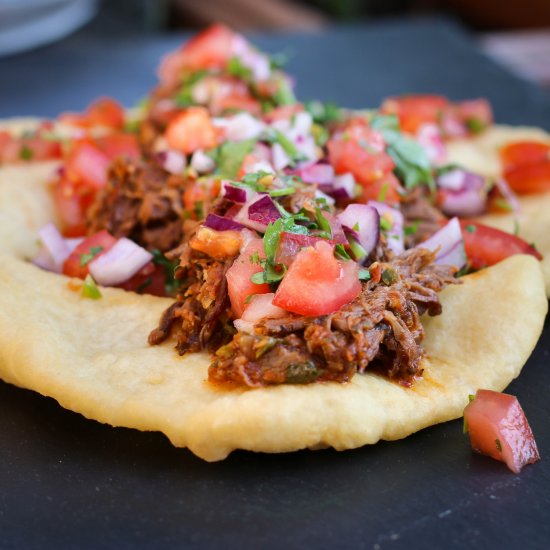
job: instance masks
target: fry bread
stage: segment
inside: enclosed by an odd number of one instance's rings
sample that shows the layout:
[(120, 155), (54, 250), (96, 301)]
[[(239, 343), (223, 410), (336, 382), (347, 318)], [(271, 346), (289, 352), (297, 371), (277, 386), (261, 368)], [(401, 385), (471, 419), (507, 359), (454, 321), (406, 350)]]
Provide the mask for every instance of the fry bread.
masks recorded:
[(515, 256), (493, 267), (464, 278), (464, 284), (448, 287), (441, 295), (444, 313), (438, 317), (424, 319), (426, 330), (424, 376), (410, 390), (373, 373), (355, 376), (349, 384), (321, 383), (301, 386), (225, 389), (207, 383), (208, 355), (196, 354), (179, 357), (170, 344), (156, 347), (147, 346), (147, 335), (171, 300), (133, 294), (119, 289), (102, 289), (103, 297), (96, 301), (82, 297), (66, 277), (46, 272), (25, 261), (36, 252), (36, 230), (53, 217), (53, 207), (45, 186), (53, 165), (0, 168), (0, 377), (11, 383), (55, 398), (62, 406), (96, 420), (116, 426), (163, 431), (174, 445), (185, 447), (209, 462), (224, 459), (234, 448), (266, 452), (281, 452), (330, 446), (342, 451), (378, 441), (399, 439), (425, 427), (461, 416), (469, 395), (479, 388), (502, 390), (516, 377), (533, 349), (542, 329), (548, 306), (540, 264), (531, 256)]

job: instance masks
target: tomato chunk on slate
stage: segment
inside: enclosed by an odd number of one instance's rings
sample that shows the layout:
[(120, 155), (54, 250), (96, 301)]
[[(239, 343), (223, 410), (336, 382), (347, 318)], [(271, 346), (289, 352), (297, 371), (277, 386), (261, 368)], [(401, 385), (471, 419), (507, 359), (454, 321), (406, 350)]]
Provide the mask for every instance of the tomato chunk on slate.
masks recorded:
[(524, 413), (516, 397), (510, 395), (488, 390), (478, 390), (474, 398), (466, 407), (464, 411), (464, 417), (470, 436), (471, 445), (473, 450), (504, 462), (515, 473), (519, 473), (525, 465), (540, 460), (538, 449), (531, 429)]
[(308, 247), (300, 250), (282, 280), (275, 294), (272, 304), (288, 311), (302, 315), (311, 316), (325, 315), (334, 312), (357, 297), (362, 288), (358, 278), (358, 266), (354, 261), (340, 262), (333, 255), (334, 246), (326, 242), (317, 242), (314, 247)]

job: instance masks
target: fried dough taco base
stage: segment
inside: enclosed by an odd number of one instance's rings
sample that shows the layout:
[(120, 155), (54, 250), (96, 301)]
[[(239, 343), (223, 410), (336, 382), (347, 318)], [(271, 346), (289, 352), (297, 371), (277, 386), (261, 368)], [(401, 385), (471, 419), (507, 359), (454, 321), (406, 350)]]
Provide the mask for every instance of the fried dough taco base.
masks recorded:
[(400, 439), (430, 425), (460, 417), (470, 394), (480, 387), (502, 390), (517, 376), (539, 338), (547, 310), (543, 276), (538, 262), (530, 256), (515, 256), (495, 266), (464, 278), (464, 284), (448, 287), (441, 295), (443, 315), (423, 319), (427, 334), (423, 378), (408, 389), (372, 373), (357, 375), (347, 384), (328, 383), (248, 389), (226, 389), (207, 383), (208, 356), (202, 353), (179, 357), (170, 343), (150, 348), (146, 338), (170, 300), (134, 294), (117, 289), (102, 289), (103, 297), (95, 302), (70, 289), (69, 279), (40, 270), (27, 261), (36, 252), (36, 229), (54, 217), (46, 182), (55, 164), (0, 169), (0, 377), (10, 383), (53, 397), (64, 407), (109, 425), (163, 432), (175, 446), (186, 447), (206, 461), (222, 460), (235, 448), (272, 453), (331, 446), (340, 451), (379, 441)]

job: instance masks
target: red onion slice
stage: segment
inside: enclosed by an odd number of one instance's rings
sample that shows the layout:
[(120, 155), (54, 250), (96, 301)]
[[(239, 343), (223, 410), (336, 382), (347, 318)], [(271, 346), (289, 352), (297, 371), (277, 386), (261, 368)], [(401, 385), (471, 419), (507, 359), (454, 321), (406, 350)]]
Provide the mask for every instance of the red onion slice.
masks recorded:
[(184, 155), (178, 151), (173, 150), (169, 149), (170, 150), (161, 151), (156, 153), (156, 157), (160, 165), (168, 172), (172, 174), (178, 175), (182, 174), (186, 166), (186, 159)]
[(39, 230), (38, 234), (43, 247), (40, 252), (33, 262), (38, 266), (49, 271), (60, 273), (64, 262), (70, 254), (71, 250), (67, 243), (53, 223), (48, 223)]
[(236, 203), (243, 204), (250, 200), (258, 194), (255, 191), (247, 187), (243, 186), (239, 186), (235, 185), (229, 181), (222, 181), (221, 193), (222, 197), (228, 200)]
[[(380, 217), (378, 212), (373, 206), (362, 204), (349, 204), (337, 217), (344, 228), (353, 231), (354, 238), (356, 238), (363, 249), (364, 249), (367, 257), (372, 252), (378, 243), (380, 232)], [(357, 260), (361, 260), (365, 258), (357, 258)]]
[(377, 211), (381, 218), (380, 222), (383, 223), (383, 220), (390, 225), (389, 229), (384, 229), (388, 248), (398, 255), (404, 251), (404, 221), (403, 214), (398, 210), (389, 206), (384, 203), (376, 201), (369, 201), (367, 205), (374, 207)]
[(310, 164), (296, 171), (296, 174), (306, 183), (316, 183), (322, 186), (334, 184), (333, 183), (335, 176), (334, 168), (330, 164), (324, 163), (317, 163), (313, 164)]
[(464, 243), (461, 230), (460, 223), (457, 217), (454, 217), (442, 228), (425, 241), (416, 246), (419, 248), (426, 248), (437, 253), (436, 254), (435, 264), (455, 265), (459, 270), (466, 265), (467, 258), (464, 247)]
[(231, 219), (215, 214), (209, 213), (203, 224), (205, 226), (218, 231), (225, 231), (229, 230), (238, 231), (244, 230), (245, 226)]
[(345, 173), (334, 178), (332, 195), (337, 199), (342, 198), (353, 199), (356, 195), (356, 181), (351, 173)]
[(494, 184), (502, 196), (505, 201), (509, 204), (514, 214), (519, 214), (520, 210), (520, 204), (517, 196), (505, 180), (501, 178), (495, 180)]
[(234, 219), (236, 221), (247, 227), (263, 233), (267, 227), (268, 224), (274, 222), (282, 216), (270, 196), (266, 194), (260, 194), (258, 193), (249, 201), (244, 205)]
[(437, 179), (437, 185), (442, 191), (439, 198), (441, 210), (449, 216), (453, 216), (470, 217), (482, 214), (486, 210), (487, 194), (485, 180), (481, 175), (461, 169), (453, 169), (441, 175)]
[(426, 123), (421, 125), (417, 131), (416, 136), (417, 141), (421, 145), (432, 165), (440, 165), (444, 163), (447, 156), (447, 152), (443, 137), (439, 128), (437, 125), (430, 123)]
[(90, 273), (96, 282), (104, 286), (113, 286), (127, 281), (153, 259), (152, 254), (129, 239), (121, 237), (111, 249), (94, 259), (88, 264)]

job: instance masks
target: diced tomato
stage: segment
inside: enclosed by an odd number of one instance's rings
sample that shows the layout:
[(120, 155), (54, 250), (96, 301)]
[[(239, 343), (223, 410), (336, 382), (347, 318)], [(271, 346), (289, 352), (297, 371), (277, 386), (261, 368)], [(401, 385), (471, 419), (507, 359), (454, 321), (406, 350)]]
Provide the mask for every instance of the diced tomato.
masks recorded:
[(516, 168), (509, 170), (504, 173), (504, 177), (507, 182), (514, 191), (519, 194), (529, 194), (544, 193), (550, 191), (550, 159), (533, 164), (520, 166)]
[(156, 265), (152, 261), (128, 280), (117, 286), (129, 291), (163, 297), (167, 296), (166, 291), (166, 275), (162, 266)]
[(125, 115), (123, 107), (114, 99), (107, 97), (102, 97), (92, 102), (82, 114), (76, 113), (64, 113), (59, 117), (61, 122), (75, 126), (87, 128), (97, 126), (101, 126), (116, 129), (123, 129), (125, 122)]
[(210, 106), (211, 110), (214, 114), (221, 114), (227, 111), (246, 111), (255, 116), (259, 116), (262, 111), (260, 102), (247, 93), (239, 93), (238, 90), (218, 97)]
[(541, 260), (542, 256), (535, 248), (519, 237), (497, 229), (478, 223), (467, 220), (460, 221), (466, 254), (470, 265), (472, 269), (479, 269), (496, 264), (510, 256), (517, 254), (529, 254)]
[(251, 281), (251, 276), (262, 271), (262, 267), (255, 257), (257, 255), (261, 259), (265, 259), (265, 254), (262, 240), (258, 238), (253, 238), (240, 254), (226, 273), (228, 288), (228, 292), (233, 312), (237, 319), (241, 317), (246, 306), (246, 302), (249, 297), (256, 294), (262, 294), (270, 292), (269, 285), (265, 283), (261, 284), (256, 284)]
[(52, 190), (54, 201), (58, 215), (60, 219), (62, 228), (62, 234), (66, 237), (78, 237), (86, 234), (85, 217), (85, 212), (87, 208), (91, 203), (94, 195), (90, 192), (85, 192), (77, 183), (62, 176), (54, 185)]
[(334, 135), (327, 144), (330, 162), (338, 174), (352, 173), (356, 181), (364, 185), (368, 185), (382, 178), (392, 171), (395, 165), (390, 156), (384, 151), (385, 143), (380, 133), (363, 124), (353, 122), (344, 131)]
[(314, 247), (310, 247), (300, 250), (282, 280), (275, 294), (273, 305), (280, 307), (288, 311), (302, 315), (311, 316), (325, 315), (336, 311), (357, 297), (361, 290), (361, 285), (358, 278), (359, 267), (354, 261), (340, 262), (334, 256), (334, 247), (326, 242), (318, 242)]
[(516, 397), (510, 395), (488, 390), (478, 390), (474, 398), (466, 407), (464, 411), (464, 419), (469, 432), (472, 449), (477, 452), (486, 455), (503, 462), (517, 475), (525, 465), (540, 460), (538, 449), (531, 429), (524, 413)]
[(86, 186), (94, 190), (102, 189), (107, 182), (107, 172), (110, 162), (109, 157), (90, 141), (83, 141), (75, 144), (68, 156), (66, 160), (66, 170), (68, 178), (82, 183)]
[(370, 200), (381, 201), (387, 204), (394, 205), (398, 204), (404, 191), (397, 177), (391, 172), (389, 172), (379, 179), (362, 186), (362, 192), (359, 198), (355, 202), (367, 203)]
[(408, 133), (415, 134), (422, 124), (429, 123), (438, 123), (442, 113), (449, 105), (449, 101), (445, 97), (436, 95), (408, 95), (406, 96), (389, 98), (384, 101), (381, 107), (381, 111), (386, 114), (394, 114), (399, 118), (400, 126), (403, 131)]
[(137, 138), (134, 134), (128, 134), (116, 133), (103, 136), (96, 139), (97, 147), (111, 160), (121, 157), (132, 159), (140, 159), (141, 154)]
[(193, 71), (204, 69), (224, 69), (232, 54), (232, 43), (236, 35), (226, 26), (216, 23), (190, 40), (180, 49), (167, 55), (162, 60), (158, 72), (160, 81), (170, 86), (178, 82), (184, 70)]
[(471, 133), (478, 133), (488, 127), (493, 123), (493, 114), (491, 104), (486, 99), (480, 98), (479, 99), (469, 100), (459, 102), (454, 105), (454, 111), (457, 117)]
[(500, 150), (500, 157), (505, 171), (528, 165), (536, 164), (550, 159), (550, 145), (541, 142), (531, 141), (521, 141), (512, 143), (505, 146)]
[(275, 260), (276, 263), (284, 264), (285, 266), (289, 267), (296, 257), (299, 251), (307, 247), (314, 247), (317, 242), (327, 240), (319, 237), (305, 235), (286, 232), (281, 232), (279, 239)]
[(191, 107), (180, 113), (170, 122), (166, 131), (166, 138), (169, 146), (186, 154), (192, 153), (198, 149), (210, 149), (214, 147), (218, 144), (219, 134), (216, 128), (212, 123), (208, 110), (202, 107)]
[[(84, 239), (72, 252), (63, 265), (63, 273), (70, 277), (77, 277), (83, 279), (89, 274), (88, 263), (82, 265), (82, 255), (94, 253), (93, 260), (106, 252), (113, 247), (117, 240), (105, 230), (99, 232)], [(97, 251), (91, 250), (101, 248), (101, 250)]]

